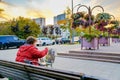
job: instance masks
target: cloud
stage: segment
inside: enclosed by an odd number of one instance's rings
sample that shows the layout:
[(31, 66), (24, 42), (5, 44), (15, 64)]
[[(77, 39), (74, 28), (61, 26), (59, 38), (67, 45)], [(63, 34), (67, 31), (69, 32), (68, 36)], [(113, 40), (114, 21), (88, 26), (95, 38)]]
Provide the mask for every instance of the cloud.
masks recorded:
[[(67, 6), (69, 6), (71, 9), (71, 2), (72, 0), (2, 0), (5, 2), (0, 2), (0, 8), (2, 8), (6, 11), (4, 11), (4, 16), (7, 15), (9, 15), (5, 17), (10, 18), (21, 16), (26, 17), (32, 18), (43, 17), (44, 17), (48, 19), (49, 17), (50, 21), (54, 18), (53, 17), (59, 14), (63, 13)], [(113, 1), (115, 0), (73, 0), (74, 3), (74, 6), (78, 4), (81, 4), (93, 7), (93, 6), (98, 5), (102, 5), (105, 10), (105, 12), (107, 12), (118, 17), (120, 16), (120, 10), (119, 6), (120, 2), (119, 0)], [(97, 8), (93, 11), (93, 15), (94, 14), (101, 12), (102, 12), (101, 9)], [(81, 8), (80, 11), (88, 11), (84, 8)], [(74, 12), (76, 12), (77, 7), (76, 9), (75, 7)]]
[(35, 8), (30, 8), (33, 6), (29, 7), (31, 6), (25, 7), (24, 5), (23, 7), (15, 5), (10, 4), (3, 2), (1, 2), (0, 5), (1, 8), (4, 9), (4, 13), (3, 11), (4, 15), (2, 13), (1, 16), (7, 15), (9, 15), (5, 17), (9, 19), (10, 19), (14, 17), (14, 18), (20, 16), (32, 18), (39, 17), (50, 17), (52, 14), (53, 13), (49, 10), (42, 10)]
[[(69, 6), (71, 9), (71, 0), (24, 0), (24, 2), (23, 4), (23, 0), (15, 0), (17, 1), (13, 0), (9, 1), (11, 0), (3, 0), (7, 3), (10, 3), (8, 4), (2, 3), (4, 4), (3, 8), (5, 9), (5, 13), (10, 16), (7, 18), (11, 18), (20, 16), (34, 18), (39, 17), (43, 17), (51, 19), (46, 21), (50, 21), (48, 22), (52, 21), (53, 23), (53, 17), (59, 14), (63, 13), (67, 6)], [(74, 4), (80, 3), (80, 1), (76, 0), (74, 0)]]

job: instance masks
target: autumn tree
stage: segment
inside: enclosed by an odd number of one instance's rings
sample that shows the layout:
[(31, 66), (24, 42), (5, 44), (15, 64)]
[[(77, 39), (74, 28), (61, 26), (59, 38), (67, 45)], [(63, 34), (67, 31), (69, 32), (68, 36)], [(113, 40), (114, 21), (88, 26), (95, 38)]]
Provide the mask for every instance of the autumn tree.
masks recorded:
[(13, 19), (12, 20), (2, 23), (0, 23), (0, 30), (1, 30), (0, 34), (5, 35), (16, 35), (20, 38), (24, 39), (29, 36), (33, 36), (38, 37), (38, 35), (39, 35), (41, 30), (40, 29), (39, 25), (37, 24), (32, 20), (28, 18), (21, 17), (17, 17), (19, 18)]
[(4, 10), (2, 9), (0, 9), (0, 18), (3, 18), (2, 13)]

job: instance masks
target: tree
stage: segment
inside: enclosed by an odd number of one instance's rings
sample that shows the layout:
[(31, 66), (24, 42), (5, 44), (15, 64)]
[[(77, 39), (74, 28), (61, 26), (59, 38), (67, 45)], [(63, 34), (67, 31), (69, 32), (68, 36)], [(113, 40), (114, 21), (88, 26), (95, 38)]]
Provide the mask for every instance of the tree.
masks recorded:
[(77, 34), (77, 36), (80, 36), (81, 31), (82, 33), (82, 28), (78, 27), (76, 28), (75, 29), (75, 30)]
[(4, 9), (0, 9), (0, 18), (2, 19), (6, 19), (7, 20), (6, 16), (8, 16), (2, 12), (4, 12)]
[(54, 31), (54, 29), (53, 25), (51, 25), (49, 26), (50, 32), (49, 30), (50, 35), (53, 35)]
[(61, 31), (59, 27), (55, 27), (55, 32), (57, 35), (62, 33), (61, 32)]
[(5, 10), (1, 9), (0, 9), (0, 14)]
[(44, 26), (42, 29), (42, 32), (46, 37), (47, 35), (48, 28)]
[(24, 38), (28, 37), (29, 36), (33, 36), (38, 37), (38, 36), (40, 33), (40, 29), (39, 25), (35, 23), (36, 22), (28, 18), (20, 17), (18, 18), (17, 18), (16, 22), (18, 23), (16, 23), (19, 27), (19, 31), (17, 33), (18, 36)]
[(16, 35), (20, 38), (25, 39), (29, 36), (31, 36), (38, 37), (38, 36), (40, 33), (40, 29), (39, 25), (38, 25), (32, 20), (28, 18), (21, 17), (17, 17), (19, 18), (13, 19), (4, 23), (1, 23), (0, 27), (3, 27), (3, 30), (2, 28), (0, 34), (5, 35), (5, 34), (7, 35), (11, 34), (9, 35)]
[(66, 24), (63, 25), (67, 27), (66, 29), (68, 29), (70, 33), (70, 37), (71, 39), (73, 35), (71, 34), (73, 34), (72, 30), (72, 26), (71, 22), (72, 20), (71, 16), (72, 12), (70, 8), (68, 6), (65, 11), (66, 17)]
[(60, 25), (60, 28), (64, 31), (66, 31), (68, 28), (67, 29), (66, 25)]

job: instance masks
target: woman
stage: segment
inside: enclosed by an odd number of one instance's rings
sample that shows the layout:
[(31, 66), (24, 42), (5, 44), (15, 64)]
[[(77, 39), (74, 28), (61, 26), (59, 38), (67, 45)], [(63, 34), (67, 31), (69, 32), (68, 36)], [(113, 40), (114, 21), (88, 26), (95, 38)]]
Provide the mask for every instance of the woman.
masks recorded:
[(35, 38), (31, 36), (29, 36), (26, 40), (26, 44), (22, 45), (19, 49), (17, 53), (16, 61), (21, 62), (30, 63), (36, 65), (38, 65), (38, 58), (41, 58), (45, 56), (45, 54), (46, 56), (48, 52), (48, 48), (45, 48), (45, 49), (41, 51), (36, 48), (35, 46), (37, 41), (36, 38)]

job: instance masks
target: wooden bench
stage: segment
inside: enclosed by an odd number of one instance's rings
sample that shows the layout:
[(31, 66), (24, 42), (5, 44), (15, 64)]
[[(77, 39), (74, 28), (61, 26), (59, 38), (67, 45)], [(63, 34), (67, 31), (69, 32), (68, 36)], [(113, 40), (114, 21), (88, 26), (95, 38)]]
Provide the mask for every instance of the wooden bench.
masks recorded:
[(0, 76), (3, 77), (11, 78), (13, 80), (59, 80), (57, 79), (62, 80), (99, 80), (99, 79), (92, 76), (87, 76), (84, 74), (74, 72), (62, 70), (55, 69), (47, 67), (40, 66), (36, 66), (24, 63), (16, 62), (7, 61), (3, 60), (0, 60)]

